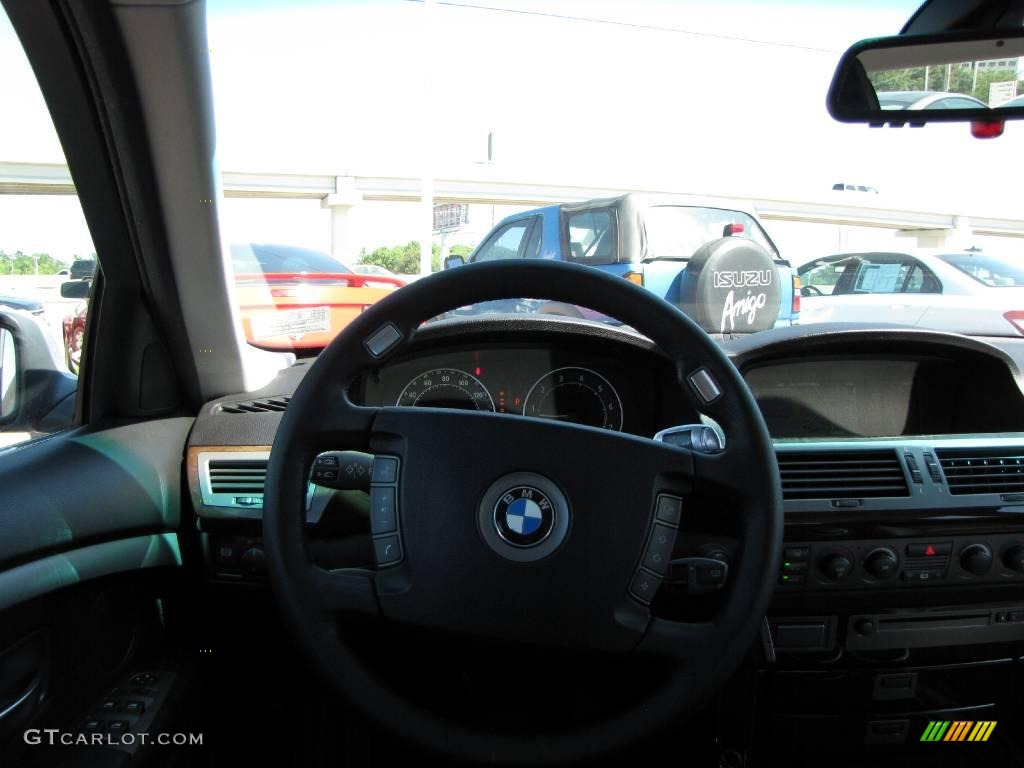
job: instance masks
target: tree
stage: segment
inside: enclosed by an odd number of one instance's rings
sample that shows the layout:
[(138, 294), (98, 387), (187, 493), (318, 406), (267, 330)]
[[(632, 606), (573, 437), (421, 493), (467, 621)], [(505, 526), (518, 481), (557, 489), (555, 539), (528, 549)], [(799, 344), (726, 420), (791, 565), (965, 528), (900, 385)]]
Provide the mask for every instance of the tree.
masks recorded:
[(11, 254), (0, 250), (0, 275), (31, 275), (35, 274), (46, 275), (56, 274), (68, 268), (66, 264), (45, 253), (37, 253), (27, 254), (19, 250)]
[[(362, 264), (372, 264), (386, 268), (397, 274), (418, 274), (420, 270), (420, 246), (418, 241), (411, 241), (404, 245), (389, 247), (379, 247), (369, 252), (364, 248), (360, 251), (358, 262)], [(432, 245), (432, 272), (441, 271), (440, 248), (436, 243)], [(472, 246), (464, 245), (453, 245), (450, 250), (451, 254), (466, 257), (473, 251)]]

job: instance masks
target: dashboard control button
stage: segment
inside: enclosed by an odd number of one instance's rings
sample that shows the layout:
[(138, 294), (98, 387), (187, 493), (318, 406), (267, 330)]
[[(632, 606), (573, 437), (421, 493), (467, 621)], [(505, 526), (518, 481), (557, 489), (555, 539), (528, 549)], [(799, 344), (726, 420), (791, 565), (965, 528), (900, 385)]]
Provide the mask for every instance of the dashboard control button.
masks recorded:
[(784, 557), (786, 561), (804, 560), (809, 558), (810, 552), (810, 546), (792, 546), (784, 548)]
[(796, 562), (784, 561), (783, 566), (783, 572), (791, 574), (796, 573), (803, 573), (807, 571), (809, 565), (807, 561), (798, 561)]
[(852, 564), (849, 558), (842, 554), (834, 553), (825, 558), (822, 562), (820, 566), (822, 573), (829, 579), (836, 582), (841, 581), (848, 577), (852, 569)]
[(865, 636), (873, 634), (876, 629), (876, 625), (874, 621), (870, 619), (864, 618), (856, 621), (854, 625), (854, 629), (857, 634)]
[(398, 535), (392, 535), (374, 539), (373, 541), (376, 563), (380, 566), (392, 565), (400, 561), (402, 558), (401, 544)]
[(990, 569), (992, 564), (993, 558), (991, 549), (987, 545), (981, 544), (972, 544), (965, 548), (960, 555), (960, 563), (962, 568), (972, 574), (980, 576), (986, 574)]
[(213, 548), (213, 552), (215, 561), (218, 566), (229, 568), (233, 568), (236, 564), (239, 554), (240, 547), (237, 541), (229, 539), (218, 541)]
[(657, 497), (656, 508), (656, 519), (671, 525), (678, 526), (681, 520), (682, 508), (682, 499), (678, 497), (662, 494)]
[(944, 574), (942, 569), (910, 569), (903, 572), (903, 580), (913, 582), (924, 582), (937, 581), (942, 579)]
[(779, 584), (786, 585), (800, 585), (806, 583), (806, 574), (781, 574), (779, 580)]
[(145, 702), (138, 700), (131, 700), (123, 703), (122, 711), (128, 714), (137, 715), (143, 714), (145, 710)]
[(104, 730), (105, 724), (103, 720), (94, 718), (91, 718), (85, 722), (83, 726), (83, 732), (90, 733), (97, 732), (101, 732)]
[(639, 569), (635, 575), (630, 588), (630, 592), (636, 599), (648, 605), (653, 599), (660, 585), (660, 578), (656, 575), (649, 572), (643, 569)]
[(1019, 573), (1024, 573), (1024, 545), (1019, 544), (1015, 544), (1005, 551), (1002, 556), (1003, 564), (1009, 569)]
[(382, 487), (372, 486), (370, 496), (370, 516), (371, 530), (374, 535), (393, 532), (397, 530), (397, 520), (396, 489), (392, 487)]
[(869, 553), (865, 559), (864, 563), (864, 567), (868, 574), (877, 579), (886, 579), (891, 577), (896, 571), (898, 567), (898, 560), (894, 551), (888, 548), (879, 548)]
[(918, 464), (914, 456), (909, 453), (904, 453), (904, 459), (909, 470), (913, 481), (916, 484), (922, 484), (923, 478)]
[(929, 452), (924, 452), (923, 457), (931, 478), (934, 483), (941, 484), (943, 479), (940, 468), (933, 454)]
[(663, 524), (655, 524), (644, 554), (642, 565), (648, 569), (662, 575), (667, 571), (668, 564), (671, 559), (675, 536), (675, 530)]
[(258, 546), (251, 546), (242, 555), (239, 560), (239, 565), (244, 575), (257, 578), (265, 578), (267, 573), (266, 556), (262, 547)]
[(381, 357), (401, 341), (403, 335), (393, 323), (387, 323), (381, 327), (371, 335), (365, 339), (364, 344), (366, 348), (372, 356), (377, 358)]
[(691, 385), (705, 403), (710, 403), (718, 399), (722, 394), (719, 385), (706, 368), (700, 368), (688, 377)]
[(909, 544), (906, 547), (906, 553), (908, 557), (922, 557), (941, 556), (948, 555), (952, 549), (952, 542), (941, 542), (939, 543)]
[(727, 567), (723, 562), (721, 565), (698, 565), (696, 569), (696, 580), (698, 585), (707, 586), (719, 586), (725, 583), (726, 579)]
[(386, 456), (376, 456), (373, 462), (371, 479), (373, 483), (392, 484), (397, 482), (398, 469), (399, 463), (397, 458)]
[(114, 721), (110, 721), (107, 725), (107, 732), (114, 735), (118, 735), (126, 733), (130, 731), (130, 726), (128, 721), (120, 720), (116, 720)]
[(100, 706), (101, 710), (105, 712), (115, 712), (118, 708), (118, 702), (113, 699), (106, 699), (102, 701)]

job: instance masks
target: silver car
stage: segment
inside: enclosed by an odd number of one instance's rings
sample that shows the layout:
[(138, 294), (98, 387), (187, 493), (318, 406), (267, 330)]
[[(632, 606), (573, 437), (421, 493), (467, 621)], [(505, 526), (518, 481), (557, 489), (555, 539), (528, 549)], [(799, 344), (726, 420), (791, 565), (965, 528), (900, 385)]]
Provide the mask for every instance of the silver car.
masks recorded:
[(1016, 332), (1024, 336), (1024, 265), (980, 251), (914, 253), (875, 252), (836, 254), (811, 261), (797, 269), (802, 285), (801, 324), (827, 322), (887, 322), (976, 335), (1005, 335)]

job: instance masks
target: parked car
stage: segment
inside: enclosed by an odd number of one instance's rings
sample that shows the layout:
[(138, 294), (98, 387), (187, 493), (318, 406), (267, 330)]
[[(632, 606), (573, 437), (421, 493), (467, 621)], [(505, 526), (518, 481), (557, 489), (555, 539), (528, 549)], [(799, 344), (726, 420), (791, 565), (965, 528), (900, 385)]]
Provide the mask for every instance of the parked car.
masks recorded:
[(74, 312), (63, 319), (62, 328), (66, 364), (70, 372), (76, 375), (79, 373), (88, 307), (88, 301), (81, 301), (75, 308)]
[[(382, 297), (405, 284), (394, 276), (359, 275), (325, 253), (295, 246), (251, 243), (231, 245), (231, 254), (236, 293), (245, 336), (250, 344), (272, 350), (320, 350), (352, 320)], [(88, 306), (84, 303), (63, 321), (65, 351), (69, 369), (77, 374)], [(62, 295), (67, 285), (77, 287), (82, 281), (71, 281), (62, 285)]]
[(42, 317), (45, 312), (44, 305), (39, 301), (35, 299), (24, 297), (5, 295), (0, 295), (0, 307), (23, 311), (38, 317)]
[[(631, 281), (676, 304), (707, 330), (718, 333), (749, 332), (794, 323), (800, 315), (800, 295), (796, 287), (796, 275), (756, 218), (745, 211), (722, 207), (685, 205), (628, 194), (619, 197), (548, 206), (517, 213), (500, 221), (468, 258), (469, 264), (511, 258), (551, 259), (589, 265)], [(582, 310), (563, 306), (554, 308), (554, 314), (585, 314)], [(461, 265), (467, 261), (458, 255), (447, 258), (445, 268)]]
[(294, 246), (252, 243), (231, 245), (231, 253), (237, 298), (246, 338), (253, 345), (269, 349), (296, 350), (319, 350), (368, 307), (405, 283), (393, 276), (360, 275), (323, 252)]
[(375, 264), (368, 264), (360, 263), (351, 266), (352, 271), (358, 274), (377, 276), (386, 276), (401, 281), (403, 284), (407, 282), (405, 275), (401, 276), (386, 268)]
[(837, 254), (811, 261), (799, 268), (803, 296), (801, 323), (842, 321), (853, 322), (877, 322), (881, 316), (888, 322), (970, 334), (999, 336), (1015, 331), (1024, 335), (1024, 267), (1008, 259), (978, 251), (945, 252), (901, 253), (877, 252)]
[(69, 271), (70, 278), (79, 280), (86, 279), (92, 279), (95, 272), (96, 262), (94, 258), (76, 258), (71, 265)]
[(987, 109), (988, 105), (975, 97), (959, 93), (923, 91), (891, 91), (877, 93), (880, 107), (884, 110), (961, 109)]

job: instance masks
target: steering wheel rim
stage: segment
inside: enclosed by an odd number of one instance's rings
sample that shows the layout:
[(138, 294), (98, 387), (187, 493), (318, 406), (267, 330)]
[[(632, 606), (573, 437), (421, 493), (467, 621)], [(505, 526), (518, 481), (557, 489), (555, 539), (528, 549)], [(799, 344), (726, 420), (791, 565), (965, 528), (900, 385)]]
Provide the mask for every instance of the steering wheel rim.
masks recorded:
[[(754, 399), (737, 370), (705, 332), (678, 309), (629, 282), (583, 266), (544, 261), (498, 262), (463, 267), (422, 279), (380, 301), (358, 318), (323, 351), (295, 392), (275, 437), (267, 470), (263, 516), (263, 535), (271, 585), (288, 626), (333, 684), (379, 723), (402, 723), (402, 734), (431, 748), (473, 760), (522, 764), (574, 760), (623, 746), (706, 704), (739, 664), (759, 632), (778, 569), (782, 535), (781, 486), (770, 437)], [(425, 528), (398, 491), (406, 565), (395, 569), (324, 571), (311, 562), (303, 533), (305, 492), (313, 459), (318, 451), (379, 448), (401, 456), (402, 483), (416, 481), (411, 467), (430, 460), (421, 443), (445, 430), (495, 430), (505, 430), (509, 437), (540, 434), (548, 440), (602, 439), (654, 466), (646, 478), (689, 478), (695, 487), (720, 493), (736, 510), (742, 534), (722, 609), (710, 623), (681, 623), (655, 617), (627, 595), (629, 583), (621, 584), (621, 595), (575, 603), (599, 605), (580, 619), (612, 650), (647, 650), (685, 658), (658, 692), (624, 712), (570, 732), (521, 737), (485, 732), (444, 720), (390, 690), (357, 658), (338, 630), (338, 613), (357, 611), (463, 631), (457, 613), (429, 600), (440, 594), (424, 553), (438, 531)], [(541, 422), (523, 417), (421, 409), (371, 408), (353, 405), (347, 388), (360, 375), (400, 352), (425, 320), (466, 304), (526, 296), (541, 297), (591, 308), (625, 322), (653, 340), (676, 365), (682, 392), (725, 429), (727, 444), (724, 452), (711, 457), (626, 435), (601, 435), (593, 428)], [(583, 511), (598, 502), (577, 482), (570, 495), (587, 500), (576, 509), (562, 545), (527, 567), (504, 562), (487, 548), (479, 528), (455, 538), (485, 566), (501, 569), (502, 578), (526, 579), (569, 558), (578, 539), (598, 548), (608, 536), (587, 533), (596, 518), (577, 523)], [(629, 555), (635, 568), (656, 522), (649, 498), (634, 511), (621, 512), (623, 537), (640, 550)], [(707, 372), (721, 393), (707, 401), (692, 378), (699, 371)], [(518, 632), (518, 625), (506, 616), (494, 616), (484, 630)], [(522, 454), (510, 454), (509, 473), (524, 469)], [(577, 638), (564, 626), (554, 643), (573, 644)], [(403, 595), (417, 588), (428, 600), (403, 600)], [(555, 483), (570, 484), (557, 469), (547, 468)], [(601, 554), (621, 564), (627, 557), (609, 549)], [(429, 617), (409, 606), (430, 603)], [(535, 641), (532, 628), (517, 639)], [(609, 623), (602, 618), (609, 608), (615, 615)], [(601, 524), (620, 524), (605, 515)], [(480, 491), (468, 489), (464, 501)]]

